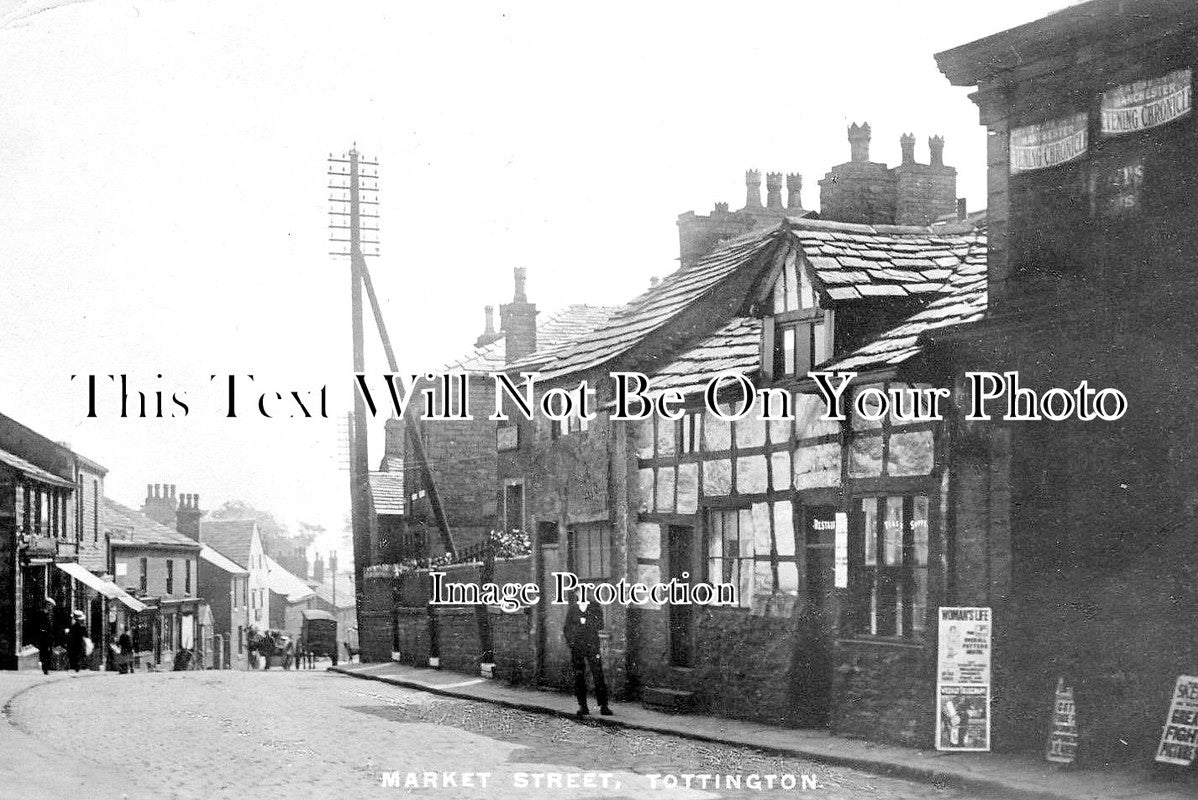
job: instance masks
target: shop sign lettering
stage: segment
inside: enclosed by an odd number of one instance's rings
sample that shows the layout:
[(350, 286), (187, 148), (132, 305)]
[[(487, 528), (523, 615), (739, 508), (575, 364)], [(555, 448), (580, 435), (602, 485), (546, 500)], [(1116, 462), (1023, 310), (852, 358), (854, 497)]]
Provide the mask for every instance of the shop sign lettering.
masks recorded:
[(941, 751), (990, 751), (991, 639), (991, 609), (982, 607), (941, 607), (939, 611), (936, 746)]
[(1159, 78), (1137, 81), (1103, 93), (1101, 115), (1101, 130), (1104, 135), (1111, 136), (1135, 132), (1159, 126), (1187, 116), (1191, 112), (1192, 87), (1191, 70), (1181, 69)]
[(1076, 708), (1072, 686), (1065, 686), (1063, 678), (1058, 678), (1053, 708), (1052, 723), (1049, 738), (1046, 759), (1053, 763), (1071, 764), (1075, 761), (1078, 739), (1078, 732), (1076, 716)]
[(1178, 676), (1155, 761), (1163, 763), (1187, 766), (1192, 764), (1198, 751), (1198, 676)]
[(1015, 174), (1052, 167), (1084, 156), (1088, 149), (1088, 116), (1084, 111), (1067, 117), (1013, 129), (1010, 134), (1010, 173)]

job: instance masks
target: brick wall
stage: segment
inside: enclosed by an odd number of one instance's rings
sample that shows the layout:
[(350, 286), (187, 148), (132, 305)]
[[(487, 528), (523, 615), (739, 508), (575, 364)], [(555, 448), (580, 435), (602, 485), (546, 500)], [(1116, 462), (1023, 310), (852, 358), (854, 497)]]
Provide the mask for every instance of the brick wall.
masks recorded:
[(456, 671), (477, 673), (481, 662), (482, 651), (479, 634), (479, 616), (474, 606), (467, 607), (434, 607), (433, 616), (437, 630), (437, 647), (441, 668)]
[(431, 654), (430, 617), (425, 606), (419, 607), (400, 607), (395, 610), (394, 617), (401, 663), (423, 667), (428, 666), (428, 659)]
[(360, 657), (363, 662), (376, 662), (389, 661), (393, 650), (393, 641), (395, 633), (395, 615), (394, 598), (396, 590), (394, 577), (390, 575), (374, 576), (367, 574), (364, 579), (364, 589), (358, 611), (359, 642), (361, 650)]

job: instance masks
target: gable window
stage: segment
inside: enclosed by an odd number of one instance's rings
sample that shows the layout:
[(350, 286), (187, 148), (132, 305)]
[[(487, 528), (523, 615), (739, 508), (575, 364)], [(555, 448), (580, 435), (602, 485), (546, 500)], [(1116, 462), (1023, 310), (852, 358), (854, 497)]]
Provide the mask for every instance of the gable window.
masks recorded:
[(928, 586), (928, 499), (926, 495), (865, 496), (857, 501), (850, 539), (850, 595), (853, 633), (864, 635), (903, 638), (915, 638), (923, 634), (925, 627)]
[(805, 376), (808, 371), (831, 355), (829, 325), (819, 305), (819, 299), (806, 271), (798, 265), (796, 257), (792, 254), (787, 260), (773, 287), (771, 306), (772, 315), (766, 319), (768, 349), (766, 354), (774, 377)]
[(611, 579), (611, 537), (609, 527), (606, 523), (590, 523), (570, 526), (568, 530), (568, 553), (570, 568), (582, 581), (605, 581)]

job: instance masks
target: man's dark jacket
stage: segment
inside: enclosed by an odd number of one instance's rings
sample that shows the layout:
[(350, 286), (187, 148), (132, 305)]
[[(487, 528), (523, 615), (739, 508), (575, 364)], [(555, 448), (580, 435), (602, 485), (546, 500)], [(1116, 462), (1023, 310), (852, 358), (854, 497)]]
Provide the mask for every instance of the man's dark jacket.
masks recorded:
[(567, 610), (563, 633), (568, 647), (573, 651), (579, 651), (585, 655), (598, 655), (600, 651), (599, 632), (603, 629), (604, 621), (602, 606), (592, 600), (588, 605), (584, 615), (576, 603), (571, 603)]

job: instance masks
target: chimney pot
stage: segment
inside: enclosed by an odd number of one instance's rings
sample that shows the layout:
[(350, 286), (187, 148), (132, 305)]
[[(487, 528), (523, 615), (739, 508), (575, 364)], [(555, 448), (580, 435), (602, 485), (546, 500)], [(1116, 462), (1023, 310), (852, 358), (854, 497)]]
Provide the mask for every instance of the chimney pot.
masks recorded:
[(154, 484), (154, 497), (157, 499), (161, 498), (161, 494), (162, 486), (161, 484)]
[(958, 220), (963, 221), (967, 218), (967, 199), (963, 197), (957, 199), (957, 216)]
[(771, 172), (766, 174), (767, 200), (767, 208), (774, 210), (782, 210), (782, 183), (783, 175), (779, 172)]
[(870, 125), (866, 123), (859, 125), (854, 123), (849, 126), (848, 131), (851, 153), (851, 161), (856, 162), (869, 162)]
[(729, 204), (726, 202), (715, 202), (713, 213), (718, 214), (725, 214), (729, 213)]
[(527, 302), (526, 291), (526, 269), (523, 267), (515, 267), (513, 271), (515, 288), (513, 299), (514, 302)]
[(147, 484), (147, 488), (146, 497), (147, 501), (153, 498), (153, 484)]
[(902, 164), (915, 164), (914, 152), (915, 144), (915, 138), (913, 134), (909, 133), (905, 133), (900, 138), (900, 143), (902, 154)]
[(937, 135), (929, 138), (930, 162), (932, 166), (943, 167), (944, 163), (943, 159), (944, 137)]
[(491, 305), (484, 306), (485, 320), (485, 329), (484, 333), (489, 335), (494, 333), (494, 307)]
[(660, 283), (660, 278), (654, 276), (650, 277), (650, 288), (656, 288)]
[(798, 173), (792, 173), (786, 175), (786, 180), (788, 196), (787, 201), (787, 208), (790, 210), (798, 210), (802, 209), (801, 195), (802, 187), (802, 176)]
[(763, 208), (760, 191), (761, 181), (761, 173), (757, 170), (749, 170), (745, 172), (746, 192), (746, 209), (759, 209)]

